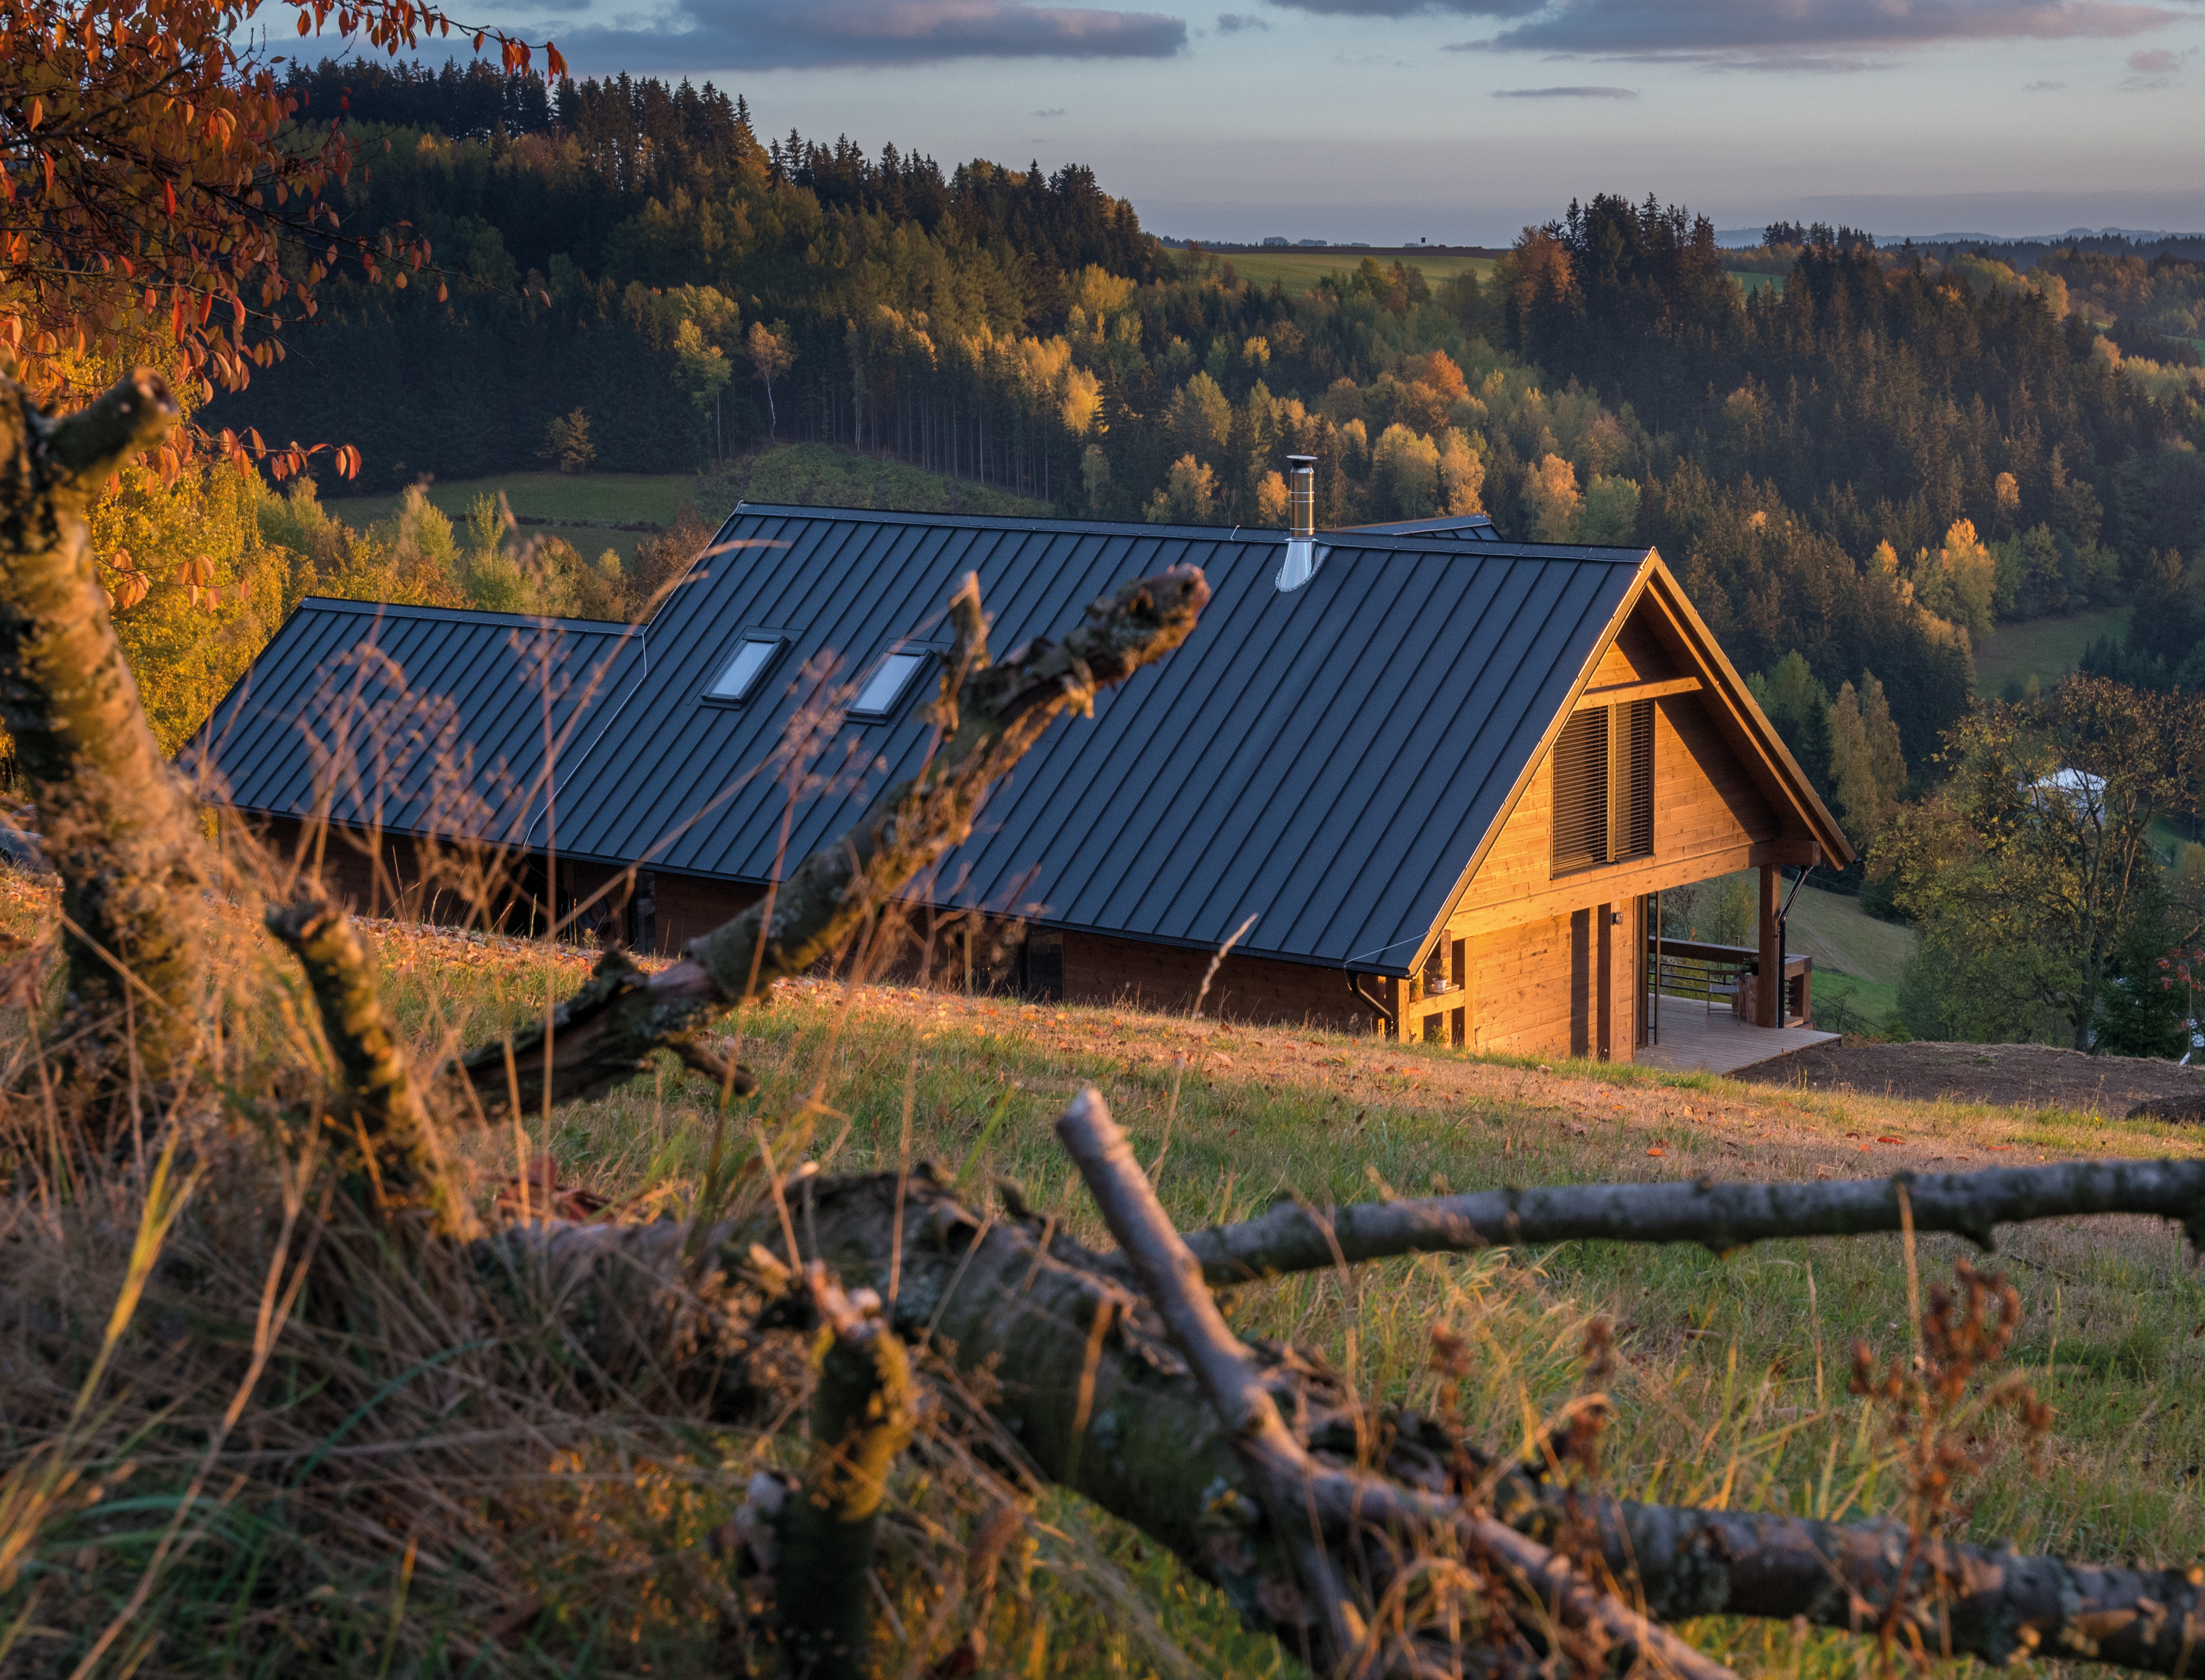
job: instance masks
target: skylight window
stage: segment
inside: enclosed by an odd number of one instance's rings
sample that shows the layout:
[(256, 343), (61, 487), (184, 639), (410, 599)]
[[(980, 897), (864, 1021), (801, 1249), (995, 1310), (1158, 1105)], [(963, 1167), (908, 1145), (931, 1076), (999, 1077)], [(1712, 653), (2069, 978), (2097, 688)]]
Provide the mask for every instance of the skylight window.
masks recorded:
[(745, 638), (705, 692), (708, 698), (739, 703), (751, 699), (784, 644), (780, 637), (769, 634), (753, 634)]
[(900, 652), (888, 654), (861, 687), (850, 709), (850, 716), (859, 721), (878, 721), (889, 717), (898, 707), (921, 668), (926, 665), (930, 656), (924, 651)]

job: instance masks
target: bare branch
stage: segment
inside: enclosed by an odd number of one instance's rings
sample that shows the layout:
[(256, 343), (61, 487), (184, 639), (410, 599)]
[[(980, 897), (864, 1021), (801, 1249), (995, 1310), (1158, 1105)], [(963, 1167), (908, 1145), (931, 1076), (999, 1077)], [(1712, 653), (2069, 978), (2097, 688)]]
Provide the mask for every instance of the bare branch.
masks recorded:
[[(2190, 1673), (2198, 1664), (2184, 1638), (2205, 1631), (2204, 1572), (2116, 1569), (1958, 1546), (1930, 1547), (1904, 1588), (1895, 1580), (1905, 1536), (1888, 1524), (1819, 1525), (1787, 1517), (1577, 1499), (1572, 1509), (1536, 1467), (1502, 1466), (1426, 1421), (1363, 1409), (1316, 1357), (1287, 1346), (1245, 1350), (1275, 1410), (1319, 1469), (1311, 1484), (1321, 1532), (1353, 1570), (1393, 1567), (1376, 1529), (1446, 1538), (1515, 1567), (1551, 1603), (1538, 1552), (1517, 1553), (1498, 1524), (1541, 1546), (1590, 1517), (1607, 1568), (1662, 1622), (1719, 1613), (1873, 1630), (1895, 1590), (1928, 1649), (2003, 1660), (2018, 1649), (2080, 1655), (2160, 1674)], [(898, 1174), (809, 1181), (805, 1238), (851, 1289), (900, 1284), (889, 1318), (903, 1338), (925, 1338), (965, 1374), (1031, 1475), (1079, 1493), (1142, 1530), (1221, 1589), (1246, 1622), (1298, 1646), (1305, 1628), (1279, 1583), (1297, 1579), (1311, 1530), (1306, 1513), (1283, 1532), (1270, 1521), (1255, 1469), (1148, 1302), (1127, 1293), (1120, 1267), (1024, 1214), (984, 1220), (922, 1167), (909, 1178), (900, 1238), (894, 1223)], [(683, 1221), (632, 1226), (538, 1225), (502, 1232), (471, 1247), (478, 1270), (534, 1279), (564, 1304), (561, 1321), (591, 1364), (616, 1379), (704, 1396), (710, 1412), (730, 1422), (747, 1416), (739, 1358), (690, 1285)], [(754, 1300), (752, 1244), (781, 1242), (777, 1215), (767, 1208), (709, 1234), (734, 1300)], [(1465, 1513), (1454, 1493), (1462, 1462), (1472, 1480), (1494, 1481), (1494, 1513)], [(1351, 1469), (1375, 1439), (1384, 1456), (1366, 1471)]]
[(1917, 1633), (1927, 1651), (2002, 1664), (2029, 1656), (2081, 1658), (2158, 1674), (2195, 1671), (2205, 1629), (2205, 1570), (2096, 1567), (1978, 1546), (1928, 1541), (1911, 1579), (1899, 1580), (1899, 1562), (1909, 1554), (1907, 1530), (1900, 1524), (1833, 1525), (1781, 1516), (1614, 1503), (1597, 1508), (1602, 1549), (1619, 1578), (1640, 1584), (1650, 1612), (1669, 1621), (1713, 1613), (1783, 1620), (1798, 1615), (1816, 1624), (1857, 1631), (1872, 1630), (1894, 1600), (1904, 1605), (1900, 1630)]
[[(952, 610), (960, 643), (945, 664), (944, 692), (936, 709), (942, 739), (918, 775), (883, 792), (848, 833), (802, 860), (790, 878), (757, 907), (688, 943), (681, 960), (648, 977), (624, 965), (602, 965), (597, 977), (552, 1015), (551, 1100), (572, 1101), (635, 1074), (649, 1056), (780, 978), (807, 971), (929, 866), (967, 837), (986, 791), (1018, 763), (1061, 713), (1091, 714), (1096, 697), (1175, 647), (1192, 632), (1209, 591), (1198, 568), (1178, 567), (1123, 586), (1114, 599), (1097, 602), (1060, 646), (1038, 638), (996, 664), (989, 662), (976, 579), (968, 577)], [(509, 1100), (502, 1043), (472, 1052), (458, 1069), (486, 1110), (501, 1110)], [(544, 1030), (537, 1027), (514, 1043), (523, 1110), (538, 1110), (544, 1096)]]
[[(1988, 1250), (1999, 1225), (2092, 1214), (2134, 1214), (2180, 1221), (2195, 1244), (2205, 1244), (2205, 1161), (2108, 1159), (2036, 1167), (1838, 1181), (1717, 1183), (1712, 1180), (1516, 1189), (1335, 1207), (1315, 1214), (1298, 1202), (1281, 1202), (1252, 1220), (1186, 1234), (1185, 1241), (1211, 1284), (1225, 1284), (1415, 1253), (1440, 1253), (1579, 1240), (1697, 1244), (1720, 1253), (1769, 1239), (1895, 1232), (1901, 1228), (1898, 1187), (1906, 1187), (1916, 1231), (1958, 1233)], [(1130, 1261), (1114, 1256), (1105, 1264), (1130, 1278)]]
[(349, 1155), (366, 1178), (369, 1198), (386, 1218), (415, 1208), (432, 1210), (437, 1230), (454, 1236), (472, 1235), (475, 1221), (463, 1197), (458, 1194), (437, 1144), (436, 1128), (413, 1086), (409, 1064), (378, 1000), (375, 965), (350, 917), (316, 896), (288, 907), (268, 906), (266, 926), (298, 959), (314, 998), (324, 1034), (342, 1077), (336, 1139), (341, 1159)]
[(1365, 1618), (1345, 1596), (1344, 1580), (1374, 1574), (1372, 1558), (1354, 1555), (1346, 1566), (1333, 1552), (1359, 1526), (1452, 1528), (1520, 1574), (1538, 1600), (1568, 1626), (1596, 1629), (1604, 1638), (1687, 1680), (1733, 1680), (1729, 1671), (1590, 1583), (1572, 1564), (1540, 1544), (1458, 1501), (1419, 1495), (1369, 1475), (1321, 1465), (1287, 1429), (1256, 1360), (1232, 1333), (1203, 1280), (1201, 1267), (1165, 1214), (1124, 1133), (1114, 1124), (1099, 1091), (1085, 1089), (1057, 1123), (1058, 1134), (1201, 1386), (1257, 1474), (1272, 1526), (1282, 1538), (1304, 1525), (1305, 1511), (1323, 1513), (1323, 1532), (1293, 1546), (1305, 1590), (1315, 1594), (1326, 1645), (1316, 1666), (1327, 1670), (1364, 1654)]

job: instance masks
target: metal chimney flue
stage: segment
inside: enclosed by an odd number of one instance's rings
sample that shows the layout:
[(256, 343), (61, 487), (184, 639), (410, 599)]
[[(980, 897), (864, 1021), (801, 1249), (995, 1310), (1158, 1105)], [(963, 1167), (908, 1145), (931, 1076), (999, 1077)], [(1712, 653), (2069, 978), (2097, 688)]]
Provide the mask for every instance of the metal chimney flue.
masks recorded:
[(1310, 454), (1292, 454), (1287, 457), (1290, 524), (1286, 555), (1275, 584), (1281, 593), (1300, 588), (1314, 575), (1317, 564), (1314, 539), (1314, 478), (1316, 458)]

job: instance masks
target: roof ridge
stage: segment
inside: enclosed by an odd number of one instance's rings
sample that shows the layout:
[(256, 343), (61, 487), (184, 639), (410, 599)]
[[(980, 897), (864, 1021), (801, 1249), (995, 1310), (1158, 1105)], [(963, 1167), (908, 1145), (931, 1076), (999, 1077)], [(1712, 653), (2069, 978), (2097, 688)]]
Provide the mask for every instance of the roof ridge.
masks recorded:
[(508, 613), (492, 609), (371, 601), (350, 597), (330, 597), (311, 595), (300, 598), (293, 614), (310, 608), (349, 612), (368, 616), (422, 619), (453, 623), (476, 622), (585, 632), (640, 636), (645, 626), (615, 621)]
[[(1256, 547), (1285, 543), (1291, 533), (1283, 528), (1173, 525), (1001, 514), (954, 514), (889, 509), (827, 508), (746, 502), (739, 503), (728, 518), (748, 516), (859, 521), (878, 524), (948, 525), (1008, 531), (1033, 531), (1236, 543)], [(1637, 565), (1654, 552), (1653, 545), (1583, 545), (1494, 541), (1471, 546), (1441, 540), (1438, 534), (1388, 532), (1348, 527), (1314, 533), (1320, 547), (1445, 555), (1453, 557), (1537, 559)]]

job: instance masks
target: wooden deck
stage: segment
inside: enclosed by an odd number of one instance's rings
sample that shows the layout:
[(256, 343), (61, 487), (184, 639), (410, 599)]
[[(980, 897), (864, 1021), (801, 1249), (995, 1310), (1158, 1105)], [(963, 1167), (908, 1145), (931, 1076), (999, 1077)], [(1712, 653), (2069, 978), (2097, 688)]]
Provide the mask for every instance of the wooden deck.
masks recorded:
[(1727, 1074), (1789, 1052), (1835, 1041), (1839, 1035), (1802, 1027), (1762, 1028), (1742, 1021), (1721, 1003), (1710, 1012), (1703, 1000), (1665, 996), (1660, 1000), (1660, 1043), (1637, 1047), (1634, 1059), (1641, 1064), (1675, 1071), (1703, 1071)]

